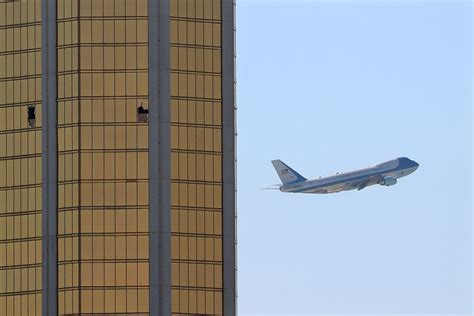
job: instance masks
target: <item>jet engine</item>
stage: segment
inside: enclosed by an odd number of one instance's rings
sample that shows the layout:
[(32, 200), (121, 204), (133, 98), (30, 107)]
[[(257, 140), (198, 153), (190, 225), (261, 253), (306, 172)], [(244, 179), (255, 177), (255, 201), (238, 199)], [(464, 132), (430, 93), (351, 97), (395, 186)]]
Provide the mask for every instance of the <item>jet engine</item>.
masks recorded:
[(397, 179), (393, 177), (387, 176), (388, 177), (383, 177), (383, 179), (378, 183), (381, 185), (388, 186), (395, 185), (397, 183)]

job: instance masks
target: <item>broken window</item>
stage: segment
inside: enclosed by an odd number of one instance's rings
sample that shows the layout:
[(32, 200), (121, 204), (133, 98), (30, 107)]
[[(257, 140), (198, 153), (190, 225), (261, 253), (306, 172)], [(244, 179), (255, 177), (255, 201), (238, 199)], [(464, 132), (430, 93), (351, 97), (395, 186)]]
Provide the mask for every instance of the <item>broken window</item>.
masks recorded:
[(148, 114), (149, 110), (144, 108), (142, 104), (137, 108), (137, 122), (141, 123), (145, 123), (148, 122)]
[(36, 110), (35, 105), (30, 105), (27, 107), (28, 121), (28, 125), (31, 127), (35, 127), (36, 119)]

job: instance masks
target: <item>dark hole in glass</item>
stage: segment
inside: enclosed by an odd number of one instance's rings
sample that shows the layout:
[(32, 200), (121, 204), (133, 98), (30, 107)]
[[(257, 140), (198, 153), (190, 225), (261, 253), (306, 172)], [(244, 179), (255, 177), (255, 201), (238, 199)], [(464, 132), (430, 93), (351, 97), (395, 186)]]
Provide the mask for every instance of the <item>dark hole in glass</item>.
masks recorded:
[(148, 122), (148, 116), (149, 110), (144, 108), (142, 104), (137, 108), (137, 122), (141, 122), (143, 123)]
[(36, 115), (36, 110), (35, 105), (29, 105), (27, 109), (28, 119), (28, 125), (31, 127), (35, 127)]

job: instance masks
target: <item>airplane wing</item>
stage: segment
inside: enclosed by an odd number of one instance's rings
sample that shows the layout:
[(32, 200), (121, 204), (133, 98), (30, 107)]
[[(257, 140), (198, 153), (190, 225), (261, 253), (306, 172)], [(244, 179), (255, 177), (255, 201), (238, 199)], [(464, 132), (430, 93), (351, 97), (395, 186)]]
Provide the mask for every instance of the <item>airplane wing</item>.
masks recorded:
[(357, 187), (358, 192), (359, 191), (370, 185), (374, 184), (380, 181), (383, 178), (379, 175), (375, 176), (373, 176), (367, 179), (355, 184), (354, 187)]

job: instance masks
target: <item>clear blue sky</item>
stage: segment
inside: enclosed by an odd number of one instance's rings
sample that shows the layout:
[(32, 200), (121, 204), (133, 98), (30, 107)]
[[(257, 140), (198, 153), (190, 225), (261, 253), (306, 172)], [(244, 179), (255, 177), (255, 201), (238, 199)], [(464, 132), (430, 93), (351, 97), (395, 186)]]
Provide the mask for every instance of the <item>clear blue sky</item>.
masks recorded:
[[(242, 0), (237, 3), (238, 157), (238, 271), (239, 311), (241, 315), (261, 314), (376, 313), (471, 313), (472, 252), (472, 4), (468, 1), (270, 1)], [(263, 191), (259, 188), (280, 182), (269, 161), (278, 157), (308, 178), (365, 166), (404, 155), (421, 163), (418, 171), (391, 187), (371, 187), (359, 192), (354, 191), (330, 195), (283, 194), (277, 191)]]

